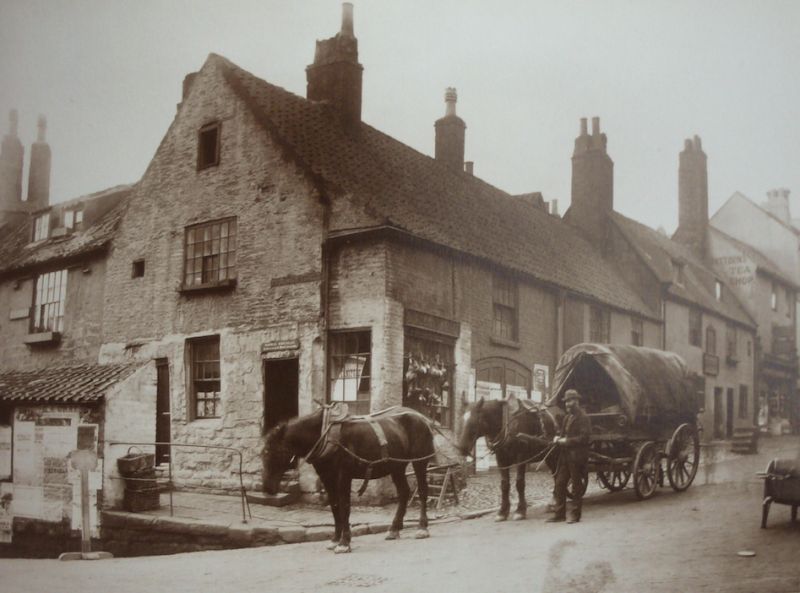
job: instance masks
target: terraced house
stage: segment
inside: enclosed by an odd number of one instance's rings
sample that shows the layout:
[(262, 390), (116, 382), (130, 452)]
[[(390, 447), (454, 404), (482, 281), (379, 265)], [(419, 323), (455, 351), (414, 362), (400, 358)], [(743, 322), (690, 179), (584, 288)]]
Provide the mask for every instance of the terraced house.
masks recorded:
[[(131, 196), (108, 262), (101, 362), (157, 361), (159, 390), (168, 393), (172, 442), (234, 446), (245, 451), (246, 486), (259, 489), (262, 474), (258, 454), (262, 432), (283, 418), (313, 410), (315, 400), (345, 400), (353, 412), (364, 413), (399, 404), (415, 406), (447, 428), (455, 427), (464, 403), (478, 396), (542, 398), (559, 353), (572, 344), (589, 340), (661, 345), (659, 314), (626, 285), (619, 272), (571, 227), (542, 209), (540, 195), (513, 197), (476, 177), (464, 168), (465, 123), (456, 115), (456, 92), (448, 90), (444, 117), (436, 122), (435, 159), (420, 153), (361, 121), (361, 74), (350, 6), (346, 5), (340, 33), (317, 44), (314, 62), (307, 69), (307, 97), (301, 97), (260, 79), (219, 56), (210, 55), (200, 71), (186, 77), (182, 102), (148, 169)], [(185, 485), (218, 488), (236, 485), (238, 467), (226, 455), (173, 448), (176, 480)], [(308, 493), (318, 488), (313, 472), (301, 472), (301, 488)]]

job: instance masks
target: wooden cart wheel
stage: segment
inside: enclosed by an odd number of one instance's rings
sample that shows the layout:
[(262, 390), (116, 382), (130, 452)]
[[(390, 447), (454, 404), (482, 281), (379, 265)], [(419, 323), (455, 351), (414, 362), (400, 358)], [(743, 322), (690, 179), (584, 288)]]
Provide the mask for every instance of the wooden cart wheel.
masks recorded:
[[(581, 476), (581, 481), (579, 485), (579, 494), (582, 498), (588, 486), (588, 470)], [(567, 497), (571, 500), (575, 500), (575, 489), (574, 485), (571, 479), (567, 485)]]
[(606, 471), (598, 470), (597, 475), (603, 487), (612, 492), (620, 491), (626, 487), (631, 475), (630, 469), (613, 469), (615, 470)]
[(682, 424), (675, 431), (670, 441), (667, 462), (667, 476), (672, 489), (678, 492), (686, 490), (692, 483), (698, 470), (700, 449), (698, 433), (695, 427), (690, 424)]
[(641, 445), (636, 454), (633, 466), (633, 479), (634, 487), (637, 497), (642, 500), (649, 498), (654, 494), (658, 484), (658, 477), (660, 462), (655, 443), (650, 440)]

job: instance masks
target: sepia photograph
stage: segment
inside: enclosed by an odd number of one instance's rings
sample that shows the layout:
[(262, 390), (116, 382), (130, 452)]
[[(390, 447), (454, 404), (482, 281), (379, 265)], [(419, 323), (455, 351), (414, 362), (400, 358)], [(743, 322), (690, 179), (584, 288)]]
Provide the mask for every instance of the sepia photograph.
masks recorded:
[(0, 0), (0, 591), (11, 593), (420, 593), (800, 593), (800, 67), (800, 3), (793, 0), (497, 0), (138, 0)]

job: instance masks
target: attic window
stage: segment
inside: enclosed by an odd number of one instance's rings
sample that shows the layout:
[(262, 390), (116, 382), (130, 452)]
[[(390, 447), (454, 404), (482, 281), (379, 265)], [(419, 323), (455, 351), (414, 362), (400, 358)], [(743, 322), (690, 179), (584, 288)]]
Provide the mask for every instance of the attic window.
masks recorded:
[(715, 296), (717, 301), (722, 301), (723, 299), (723, 289), (721, 281), (717, 280), (715, 280)]
[(50, 214), (46, 213), (39, 216), (34, 219), (33, 235), (32, 240), (37, 241), (47, 239), (49, 231), (49, 222)]
[(197, 169), (200, 170), (218, 165), (220, 158), (220, 138), (221, 122), (215, 122), (204, 126), (199, 130), (198, 139)]
[(73, 229), (78, 227), (82, 223), (83, 219), (83, 211), (78, 209), (78, 210), (72, 209), (74, 210), (66, 210), (64, 214), (64, 224), (65, 228), (69, 229)]
[(776, 311), (777, 309), (777, 288), (775, 283), (773, 282), (771, 291), (770, 304), (772, 310)]
[(684, 283), (684, 263), (677, 260), (672, 260), (673, 274), (673, 280), (676, 284), (683, 285)]

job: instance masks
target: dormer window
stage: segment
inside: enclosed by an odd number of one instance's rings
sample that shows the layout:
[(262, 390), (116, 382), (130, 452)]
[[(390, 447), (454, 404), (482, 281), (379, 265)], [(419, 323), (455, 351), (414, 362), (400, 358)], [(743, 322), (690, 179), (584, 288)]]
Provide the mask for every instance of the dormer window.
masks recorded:
[(717, 301), (722, 301), (723, 299), (723, 287), (721, 281), (717, 280), (715, 280), (715, 296)]
[(71, 230), (79, 227), (83, 220), (83, 211), (79, 209), (72, 209), (64, 211), (64, 227)]
[(676, 260), (672, 260), (673, 274), (673, 282), (680, 285), (684, 285), (684, 268), (685, 264), (683, 262)]
[(773, 282), (771, 291), (770, 302), (771, 309), (774, 311), (777, 311), (777, 287), (775, 283)]
[(199, 130), (198, 139), (197, 170), (202, 170), (219, 164), (220, 158), (220, 138), (221, 126), (220, 122), (215, 122), (204, 126)]
[(43, 240), (48, 238), (49, 230), (49, 225), (50, 213), (39, 215), (34, 219), (33, 234), (32, 241), (38, 241)]

